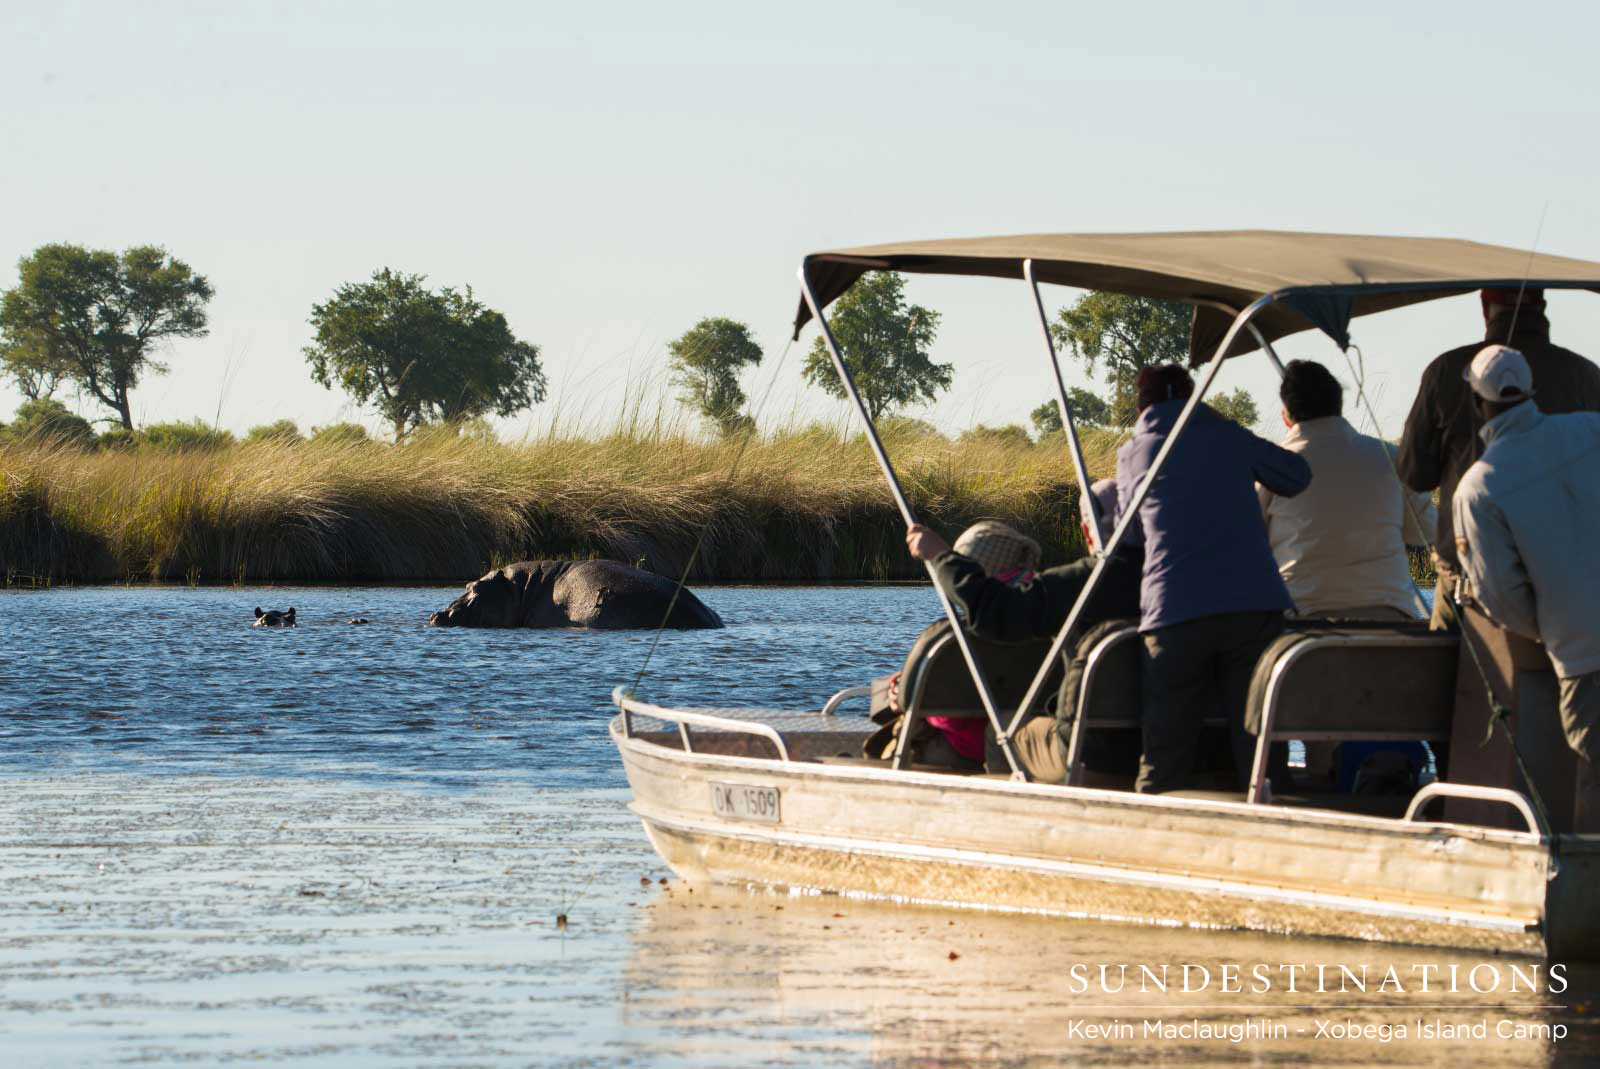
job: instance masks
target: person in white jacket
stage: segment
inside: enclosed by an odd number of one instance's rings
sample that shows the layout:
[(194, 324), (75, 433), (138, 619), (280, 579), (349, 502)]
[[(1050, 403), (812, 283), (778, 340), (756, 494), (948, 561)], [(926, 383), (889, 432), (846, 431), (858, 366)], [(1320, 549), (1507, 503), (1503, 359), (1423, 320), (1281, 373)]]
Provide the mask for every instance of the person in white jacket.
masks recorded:
[(1287, 364), (1281, 383), (1282, 419), (1288, 430), (1280, 445), (1306, 459), (1314, 473), (1310, 488), (1291, 498), (1257, 487), (1273, 556), (1299, 615), (1338, 618), (1413, 620), (1427, 612), (1410, 574), (1406, 545), (1423, 545), (1438, 520), (1430, 498), (1402, 487), (1383, 441), (1360, 433), (1342, 416), (1343, 387), (1320, 363), (1296, 359)]
[(1463, 375), (1472, 388), (1485, 421), (1479, 433), (1487, 448), (1458, 484), (1453, 504), (1455, 547), (1462, 569), (1461, 597), (1473, 599), (1500, 626), (1543, 643), (1559, 680), (1561, 728), (1579, 760), (1574, 831), (1600, 832), (1600, 786), (1594, 765), (1600, 754), (1600, 598), (1600, 572), (1590, 559), (1596, 531), (1600, 531), (1600, 413), (1544, 414), (1534, 401), (1530, 367), (1518, 351), (1492, 344), (1479, 352)]

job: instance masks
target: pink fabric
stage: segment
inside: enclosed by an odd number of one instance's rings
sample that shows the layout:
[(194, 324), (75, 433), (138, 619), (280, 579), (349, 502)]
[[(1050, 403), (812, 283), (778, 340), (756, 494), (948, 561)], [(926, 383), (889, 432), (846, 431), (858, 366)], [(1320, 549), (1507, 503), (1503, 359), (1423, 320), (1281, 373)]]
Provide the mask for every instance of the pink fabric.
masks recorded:
[(983, 762), (985, 751), (984, 731), (987, 720), (979, 718), (963, 718), (930, 716), (925, 719), (927, 724), (943, 733), (955, 751), (967, 760)]

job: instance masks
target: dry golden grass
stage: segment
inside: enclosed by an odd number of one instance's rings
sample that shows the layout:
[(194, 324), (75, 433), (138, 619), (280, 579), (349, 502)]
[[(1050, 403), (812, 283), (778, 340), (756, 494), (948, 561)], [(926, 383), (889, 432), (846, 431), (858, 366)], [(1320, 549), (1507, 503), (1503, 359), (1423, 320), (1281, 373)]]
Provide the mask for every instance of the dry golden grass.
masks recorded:
[[(212, 452), (130, 451), (86, 453), (47, 442), (0, 445), (0, 564), (8, 581), (186, 581), (190, 582), (460, 580), (515, 559), (609, 556), (677, 575), (704, 527), (707, 535), (692, 577), (699, 580), (909, 579), (923, 574), (904, 553), (902, 524), (864, 440), (812, 429), (755, 438), (742, 453), (737, 441), (708, 441), (669, 429), (635, 429), (589, 438), (556, 434), (517, 445), (440, 433), (406, 445), (250, 443)], [(980, 516), (1004, 519), (1040, 538), (1050, 560), (1080, 553), (1075, 488), (1064, 448), (989, 441), (956, 442), (908, 431), (890, 438), (890, 453), (918, 515), (952, 534)], [(1091, 435), (1087, 443), (1094, 475), (1110, 473), (1116, 438)]]

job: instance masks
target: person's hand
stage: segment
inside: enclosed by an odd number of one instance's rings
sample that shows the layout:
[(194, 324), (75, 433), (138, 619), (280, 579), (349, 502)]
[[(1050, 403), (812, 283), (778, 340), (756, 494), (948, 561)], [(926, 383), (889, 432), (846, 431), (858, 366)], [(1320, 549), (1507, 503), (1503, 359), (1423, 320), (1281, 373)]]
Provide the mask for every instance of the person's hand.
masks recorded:
[(897, 712), (901, 712), (899, 697), (899, 684), (901, 673), (896, 672), (890, 677), (888, 687), (888, 709)]
[(944, 538), (932, 529), (922, 524), (914, 524), (907, 530), (906, 541), (909, 553), (915, 559), (931, 562), (951, 548)]

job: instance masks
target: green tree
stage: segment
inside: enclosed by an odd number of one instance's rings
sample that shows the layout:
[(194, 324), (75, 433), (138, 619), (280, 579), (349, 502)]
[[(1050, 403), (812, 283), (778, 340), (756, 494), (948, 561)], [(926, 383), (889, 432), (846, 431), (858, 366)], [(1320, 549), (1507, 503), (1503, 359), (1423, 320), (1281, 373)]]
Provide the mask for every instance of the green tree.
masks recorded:
[[(1070, 387), (1068, 393), (1068, 403), (1075, 422), (1078, 426), (1099, 428), (1111, 425), (1111, 410), (1106, 401), (1091, 391), (1078, 387)], [(1044, 402), (1031, 411), (1030, 420), (1037, 434), (1041, 439), (1049, 435), (1062, 433), (1063, 427), (1057, 400), (1052, 399)]]
[(97, 436), (88, 421), (67, 409), (61, 403), (49, 398), (37, 398), (25, 401), (18, 407), (14, 421), (0, 432), (0, 441), (20, 442), (24, 440), (53, 440), (85, 449), (93, 448)]
[(271, 423), (254, 427), (249, 430), (245, 438), (245, 443), (297, 444), (306, 440), (293, 420), (285, 418), (277, 420)]
[(371, 439), (365, 427), (354, 422), (342, 422), (323, 426), (313, 427), (310, 440), (311, 444), (339, 446), (356, 445), (369, 443)]
[(1221, 416), (1239, 424), (1247, 429), (1254, 430), (1260, 419), (1257, 406), (1253, 398), (1242, 388), (1238, 388), (1228, 394), (1218, 394), (1206, 403)]
[(424, 287), (425, 276), (400, 274), (385, 268), (374, 273), (369, 282), (342, 285), (328, 302), (314, 305), (310, 321), (315, 330), (315, 343), (303, 349), (315, 381), (328, 388), (338, 385), (362, 405), (371, 404), (394, 427), (396, 441), (426, 422), (459, 422), (490, 414), (508, 417), (544, 399), (546, 382), (537, 346), (514, 337), (504, 316), (476, 301), (470, 288), (460, 291), (447, 287), (434, 292)]
[(763, 351), (751, 336), (748, 325), (723, 317), (707, 317), (668, 345), (673, 384), (680, 390), (678, 398), (726, 435), (742, 431), (751, 420), (740, 412), (747, 401), (739, 383), (740, 373), (744, 366), (759, 364), (763, 356)]
[(1170, 363), (1183, 364), (1187, 361), (1191, 311), (1184, 303), (1092, 291), (1061, 310), (1049, 329), (1056, 343), (1084, 362), (1090, 373), (1102, 367), (1111, 390), (1109, 423), (1118, 426), (1130, 426), (1137, 417), (1135, 385), (1138, 373), (1146, 367)]
[(188, 422), (177, 421), (146, 425), (139, 433), (139, 443), (160, 450), (178, 452), (198, 451), (205, 452), (220, 450), (234, 444), (235, 438), (230, 432), (210, 426), (198, 419)]
[[(0, 339), (6, 345), (6, 370), (16, 379), (23, 364), (32, 369), (22, 373), (73, 379), (85, 392), (116, 413), (123, 428), (133, 429), (129, 394), (146, 374), (164, 374), (168, 369), (153, 358), (158, 347), (170, 339), (204, 337), (207, 332), (206, 304), (215, 292), (207, 280), (157, 246), (137, 246), (120, 254), (65, 244), (49, 244), (18, 261), (19, 285), (0, 296)], [(43, 389), (44, 379), (34, 378), (35, 389)]]
[(71, 366), (57, 346), (53, 345), (48, 337), (35, 330), (21, 328), (14, 332), (8, 331), (6, 340), (0, 343), (0, 374), (12, 379), (26, 399), (34, 401), (51, 398), (58, 387), (71, 377)]
[[(905, 303), (903, 276), (893, 272), (873, 272), (866, 275), (834, 305), (829, 316), (830, 326), (869, 414), (874, 421), (887, 412), (914, 402), (934, 400), (938, 392), (949, 388), (953, 378), (951, 365), (933, 363), (928, 352), (936, 335), (940, 314), (924, 307)], [(823, 338), (816, 338), (804, 365), (804, 379), (836, 397), (847, 397)]]
[(1030, 421), (1034, 428), (1036, 434), (1041, 438), (1062, 432), (1063, 425), (1056, 400), (1048, 400), (1035, 407), (1030, 413)]
[(959, 442), (971, 444), (989, 444), (1016, 447), (1033, 445), (1032, 441), (1025, 428), (1018, 424), (1011, 424), (998, 427), (991, 427), (981, 424), (961, 434)]

